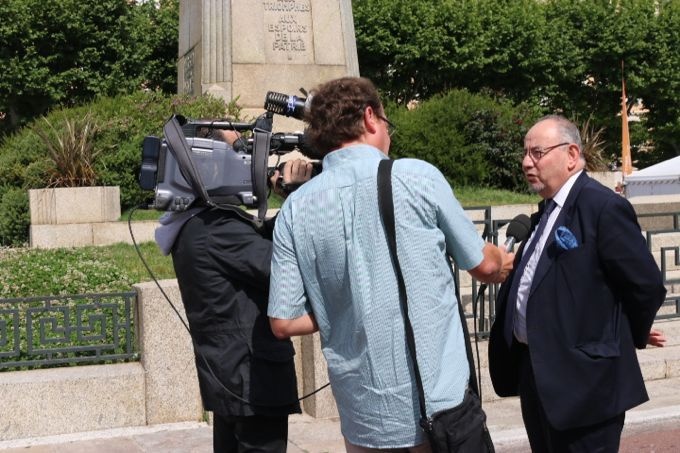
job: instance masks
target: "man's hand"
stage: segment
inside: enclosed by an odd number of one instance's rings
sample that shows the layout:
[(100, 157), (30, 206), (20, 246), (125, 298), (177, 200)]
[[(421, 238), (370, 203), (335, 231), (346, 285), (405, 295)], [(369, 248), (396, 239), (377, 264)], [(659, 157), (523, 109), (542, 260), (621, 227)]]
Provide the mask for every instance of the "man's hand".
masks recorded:
[(652, 329), (650, 332), (647, 343), (649, 345), (660, 347), (665, 346), (666, 338), (663, 332), (658, 330)]
[(213, 135), (216, 140), (220, 140), (225, 142), (232, 146), (236, 140), (240, 138), (241, 134), (237, 131), (233, 130), (228, 130), (216, 129), (213, 131)]
[(500, 273), (501, 281), (496, 283), (501, 283), (505, 281), (512, 270), (515, 257), (515, 253), (511, 251), (506, 251), (504, 246), (499, 248), (501, 253), (502, 261), (502, 267)]
[(484, 257), (481, 263), (476, 267), (468, 271), (471, 276), (477, 280), (487, 284), (496, 283), (503, 283), (512, 269), (515, 254), (511, 252), (509, 254), (504, 247), (499, 247), (487, 242), (484, 247), (483, 252)]
[(312, 163), (302, 159), (296, 159), (285, 162), (283, 167), (283, 171), (281, 172), (277, 169), (270, 179), (271, 186), (275, 193), (285, 198), (292, 190), (310, 179), (311, 179), (313, 166)]

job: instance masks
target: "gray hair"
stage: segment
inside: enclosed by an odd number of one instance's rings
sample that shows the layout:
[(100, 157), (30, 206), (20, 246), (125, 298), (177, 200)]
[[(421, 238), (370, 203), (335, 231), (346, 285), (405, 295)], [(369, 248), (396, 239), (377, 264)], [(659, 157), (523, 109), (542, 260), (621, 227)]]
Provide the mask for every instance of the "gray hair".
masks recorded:
[(554, 114), (547, 115), (539, 119), (535, 124), (545, 121), (551, 121), (556, 124), (560, 138), (565, 141), (574, 144), (578, 146), (581, 160), (585, 160), (579, 128), (571, 121), (562, 115)]

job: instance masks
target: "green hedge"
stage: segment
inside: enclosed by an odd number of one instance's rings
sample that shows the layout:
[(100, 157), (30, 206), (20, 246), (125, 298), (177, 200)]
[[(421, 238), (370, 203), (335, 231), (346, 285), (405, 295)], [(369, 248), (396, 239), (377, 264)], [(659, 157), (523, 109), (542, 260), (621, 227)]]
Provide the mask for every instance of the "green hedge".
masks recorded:
[[(138, 92), (131, 95), (99, 99), (87, 105), (73, 108), (55, 110), (46, 117), (58, 130), (66, 121), (81, 118), (90, 113), (99, 130), (94, 139), (96, 149), (99, 153), (94, 163), (98, 185), (116, 185), (120, 187), (122, 210), (138, 205), (148, 196), (138, 186), (138, 174), (140, 166), (142, 141), (145, 135), (162, 135), (162, 127), (172, 113), (179, 113), (192, 118), (221, 118), (239, 112), (235, 104), (225, 105), (224, 101), (208, 96), (195, 97), (166, 95), (156, 92)], [(50, 169), (54, 167), (49, 160), (46, 146), (33, 129), (42, 120), (38, 119), (17, 133), (6, 138), (0, 145), (0, 196), (0, 245), (18, 245), (27, 242), (29, 222), (27, 190), (46, 187)]]
[(0, 188), (0, 244), (20, 244), (26, 241), (30, 221), (28, 209), (28, 192), (20, 188), (4, 186)]
[(411, 109), (387, 105), (386, 109), (390, 118), (397, 126), (397, 132), (392, 138), (391, 154), (396, 157), (415, 157), (430, 162), (442, 171), (453, 186), (465, 186), (488, 187), (523, 192), (527, 190), (522, 175), (520, 160), (523, 152), (523, 138), (530, 126), (543, 114), (539, 108), (528, 104), (513, 105), (510, 101), (487, 94), (473, 94), (465, 90), (453, 90), (445, 94), (433, 97)]

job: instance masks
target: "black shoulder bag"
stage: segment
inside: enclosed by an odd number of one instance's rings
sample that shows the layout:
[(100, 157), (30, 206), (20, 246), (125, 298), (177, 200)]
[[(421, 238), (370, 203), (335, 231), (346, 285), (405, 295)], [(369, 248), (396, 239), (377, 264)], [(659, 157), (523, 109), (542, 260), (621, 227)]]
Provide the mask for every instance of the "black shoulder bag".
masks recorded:
[(470, 370), (470, 380), (462, 402), (457, 406), (434, 413), (431, 417), (426, 416), (425, 397), (417, 359), (415, 340), (412, 326), (410, 322), (405, 285), (396, 250), (396, 236), (391, 178), (392, 159), (381, 160), (379, 165), (377, 182), (378, 188), (378, 204), (386, 233), (391, 256), (398, 282), (400, 302), (405, 326), (406, 341), (412, 361), (419, 399), (419, 406), (421, 417), (420, 424), (427, 436), (433, 453), (452, 452), (468, 453), (491, 452), (495, 451), (486, 423), (486, 415), (481, 406), (468, 330), (460, 300), (458, 297), (459, 312), (465, 338), (466, 349)]

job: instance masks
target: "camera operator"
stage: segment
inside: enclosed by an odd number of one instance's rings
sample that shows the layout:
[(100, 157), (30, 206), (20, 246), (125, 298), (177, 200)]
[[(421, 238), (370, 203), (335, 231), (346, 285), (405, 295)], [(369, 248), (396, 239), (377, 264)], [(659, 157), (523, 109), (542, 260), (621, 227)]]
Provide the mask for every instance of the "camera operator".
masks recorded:
[[(295, 351), (290, 340), (277, 340), (270, 330), (267, 314), (267, 307), (274, 218), (265, 221), (263, 228), (259, 229), (244, 217), (246, 213), (237, 207), (222, 209), (198, 206), (183, 212), (165, 214), (156, 233), (156, 240), (164, 254), (171, 254), (194, 345), (200, 390), (204, 408), (214, 413), (213, 432), (213, 452), (286, 452), (289, 414), (300, 413), (293, 356)], [(281, 175), (285, 184), (300, 184), (310, 178), (312, 165), (302, 160), (293, 160), (286, 163), (280, 175), (278, 169), (270, 179), (275, 192), (285, 196), (278, 183)], [(216, 131), (215, 137), (232, 144), (239, 136), (235, 131)]]

